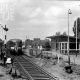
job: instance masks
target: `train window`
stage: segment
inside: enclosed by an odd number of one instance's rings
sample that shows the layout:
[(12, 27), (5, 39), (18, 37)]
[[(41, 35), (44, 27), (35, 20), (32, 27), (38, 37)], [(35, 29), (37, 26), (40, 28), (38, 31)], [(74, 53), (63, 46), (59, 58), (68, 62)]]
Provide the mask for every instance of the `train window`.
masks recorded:
[(19, 47), (23, 46), (22, 45), (22, 42), (19, 42)]

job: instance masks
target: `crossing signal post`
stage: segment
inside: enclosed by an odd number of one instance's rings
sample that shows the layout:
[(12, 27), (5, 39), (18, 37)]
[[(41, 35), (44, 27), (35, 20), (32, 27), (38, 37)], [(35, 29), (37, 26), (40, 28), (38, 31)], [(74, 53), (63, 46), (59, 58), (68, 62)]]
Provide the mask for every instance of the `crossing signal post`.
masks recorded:
[(5, 36), (5, 49), (6, 47), (7, 37), (7, 33), (8, 29), (5, 24), (5, 27), (1, 26), (6, 33)]

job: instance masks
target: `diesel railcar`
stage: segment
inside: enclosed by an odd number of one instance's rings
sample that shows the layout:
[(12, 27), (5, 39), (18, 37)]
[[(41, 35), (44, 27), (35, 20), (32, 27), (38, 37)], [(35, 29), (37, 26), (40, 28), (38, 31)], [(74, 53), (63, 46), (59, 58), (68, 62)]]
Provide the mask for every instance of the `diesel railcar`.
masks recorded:
[(10, 39), (7, 43), (8, 51), (9, 49), (10, 53), (15, 55), (18, 54), (16, 55), (22, 54), (22, 40), (20, 39)]

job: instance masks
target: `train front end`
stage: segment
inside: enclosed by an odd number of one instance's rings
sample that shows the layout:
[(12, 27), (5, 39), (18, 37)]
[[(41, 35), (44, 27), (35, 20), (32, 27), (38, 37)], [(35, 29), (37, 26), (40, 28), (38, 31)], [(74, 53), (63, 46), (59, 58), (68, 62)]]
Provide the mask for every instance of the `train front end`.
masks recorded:
[(9, 41), (8, 40), (7, 46), (8, 44), (8, 50), (9, 50), (11, 54), (16, 55), (22, 54), (22, 40), (17, 39), (13, 39)]

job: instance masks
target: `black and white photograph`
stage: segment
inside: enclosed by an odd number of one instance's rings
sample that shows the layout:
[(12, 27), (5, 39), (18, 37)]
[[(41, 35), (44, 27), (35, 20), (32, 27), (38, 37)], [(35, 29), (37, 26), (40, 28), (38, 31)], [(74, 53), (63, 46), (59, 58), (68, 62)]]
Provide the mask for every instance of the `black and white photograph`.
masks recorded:
[(0, 0), (0, 80), (80, 80), (80, 1), (78, 0)]

